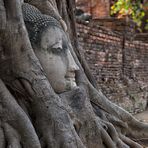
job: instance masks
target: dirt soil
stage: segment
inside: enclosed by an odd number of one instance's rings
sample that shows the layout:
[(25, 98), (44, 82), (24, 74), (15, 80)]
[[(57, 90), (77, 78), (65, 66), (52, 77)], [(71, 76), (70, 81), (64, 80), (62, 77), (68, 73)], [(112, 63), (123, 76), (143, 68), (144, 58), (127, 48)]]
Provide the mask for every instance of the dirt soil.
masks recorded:
[[(144, 122), (148, 123), (148, 108), (147, 110), (142, 112), (135, 115), (134, 116), (139, 120), (143, 122)], [(148, 139), (145, 139), (137, 141), (139, 143), (143, 145), (143, 148), (148, 148)]]
[(146, 122), (148, 123), (148, 108), (146, 111), (139, 113), (135, 115), (134, 116), (141, 121)]

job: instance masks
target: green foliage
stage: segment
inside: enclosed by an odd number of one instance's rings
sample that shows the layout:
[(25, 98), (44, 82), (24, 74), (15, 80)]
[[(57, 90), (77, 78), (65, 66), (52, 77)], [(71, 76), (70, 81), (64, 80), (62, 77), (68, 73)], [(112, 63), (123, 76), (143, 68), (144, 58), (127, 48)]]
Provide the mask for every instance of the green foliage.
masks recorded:
[[(129, 16), (137, 25), (139, 29), (140, 29), (140, 28), (142, 24), (143, 19), (145, 15), (144, 7), (142, 3), (141, 4), (141, 0), (118, 0), (118, 1), (114, 3), (114, 4), (111, 8), (111, 15), (117, 14), (119, 18), (121, 18), (125, 16)], [(146, 29), (148, 29), (148, 20), (146, 20), (145, 30)], [(147, 5), (148, 5), (148, 4), (144, 4)]]
[(146, 21), (145, 29), (148, 30), (148, 18)]

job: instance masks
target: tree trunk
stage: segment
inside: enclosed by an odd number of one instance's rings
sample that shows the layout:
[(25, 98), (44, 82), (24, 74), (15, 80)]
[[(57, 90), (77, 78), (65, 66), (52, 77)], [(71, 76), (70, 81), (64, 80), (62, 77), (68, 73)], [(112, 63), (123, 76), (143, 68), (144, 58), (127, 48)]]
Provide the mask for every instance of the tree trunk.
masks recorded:
[[(0, 0), (0, 68), (1, 66), (0, 75), (0, 148), (12, 147), (13, 148), (86, 148), (102, 148), (106, 147), (111, 148), (116, 148), (129, 147), (138, 148), (143, 147), (134, 141), (137, 139), (144, 138), (148, 138), (148, 125), (137, 121), (134, 117), (124, 110), (109, 101), (101, 92), (97, 90), (96, 85), (84, 59), (84, 57), (80, 55), (80, 49), (77, 38), (75, 24), (75, 20), (73, 10), (74, 1), (66, 0), (57, 1), (47, 0), (25, 0), (29, 3), (36, 6), (41, 12), (56, 18), (60, 22), (69, 38), (69, 46), (71, 46), (71, 52), (76, 62), (80, 69), (76, 74), (77, 88), (60, 94), (55, 93), (45, 74), (41, 64), (35, 54), (30, 42), (25, 26), (22, 13), (21, 6), (22, 5), (19, 0)], [(67, 25), (66, 28), (65, 21)], [(61, 18), (62, 15), (63, 21)]]

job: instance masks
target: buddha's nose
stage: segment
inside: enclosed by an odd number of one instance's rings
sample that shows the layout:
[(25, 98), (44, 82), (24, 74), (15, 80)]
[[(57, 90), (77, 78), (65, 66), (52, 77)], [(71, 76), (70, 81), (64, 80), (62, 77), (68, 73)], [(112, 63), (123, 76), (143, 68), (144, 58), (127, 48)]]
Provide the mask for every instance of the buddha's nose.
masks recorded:
[(78, 69), (79, 71), (79, 68), (74, 59), (69, 50), (68, 52), (68, 71), (73, 72), (77, 71)]

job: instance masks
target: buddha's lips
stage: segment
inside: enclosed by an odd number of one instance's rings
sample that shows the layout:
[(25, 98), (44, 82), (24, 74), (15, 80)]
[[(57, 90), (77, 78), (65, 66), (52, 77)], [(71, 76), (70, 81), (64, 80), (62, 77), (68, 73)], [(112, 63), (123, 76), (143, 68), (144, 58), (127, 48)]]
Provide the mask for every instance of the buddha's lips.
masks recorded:
[(68, 72), (65, 77), (65, 79), (75, 79), (75, 73), (73, 72)]

